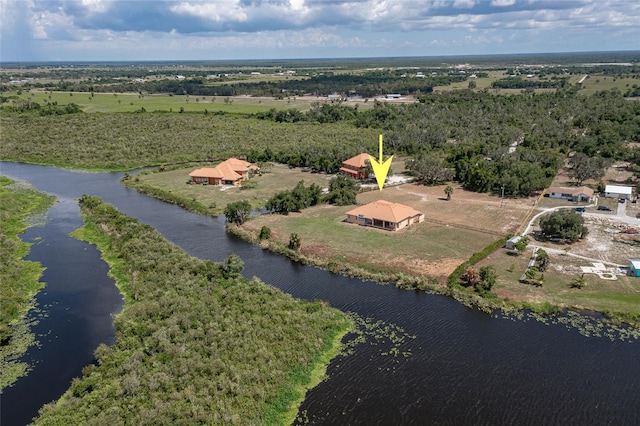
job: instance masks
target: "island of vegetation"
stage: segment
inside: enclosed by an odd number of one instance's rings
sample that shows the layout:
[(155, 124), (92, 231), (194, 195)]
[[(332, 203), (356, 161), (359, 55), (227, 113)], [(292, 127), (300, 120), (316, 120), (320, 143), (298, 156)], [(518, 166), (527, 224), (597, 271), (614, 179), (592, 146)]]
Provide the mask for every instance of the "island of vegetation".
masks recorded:
[(30, 244), (20, 240), (19, 236), (30, 226), (29, 220), (47, 210), (55, 202), (55, 197), (41, 193), (28, 186), (0, 176), (0, 262), (1, 266), (0, 271), (0, 314), (0, 392), (27, 372), (29, 366), (20, 360), (22, 356), (35, 341), (34, 337), (25, 321), (25, 316), (33, 304), (33, 297), (45, 284), (38, 281), (44, 269), (38, 262), (22, 260), (29, 252)]
[(60, 400), (41, 409), (36, 424), (223, 424), (289, 424), (294, 420), (306, 390), (319, 382), (330, 359), (338, 353), (341, 339), (352, 323), (346, 315), (319, 302), (299, 301), (259, 281), (241, 277), (243, 262), (236, 254), (219, 264), (193, 258), (166, 240), (154, 229), (122, 214), (95, 196), (83, 196), (79, 202), (86, 225), (75, 235), (99, 246), (126, 301), (123, 311), (115, 317), (116, 343), (112, 346), (100, 345), (96, 351), (97, 365), (89, 365)]

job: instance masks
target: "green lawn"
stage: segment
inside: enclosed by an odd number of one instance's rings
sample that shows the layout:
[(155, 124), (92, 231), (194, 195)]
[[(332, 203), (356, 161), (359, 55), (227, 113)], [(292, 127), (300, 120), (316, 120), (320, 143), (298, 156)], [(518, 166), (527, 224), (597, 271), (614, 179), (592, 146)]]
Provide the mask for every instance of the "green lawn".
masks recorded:
[(218, 212), (222, 212), (228, 203), (244, 200), (249, 201), (253, 208), (263, 207), (266, 200), (278, 192), (283, 190), (292, 189), (300, 180), (304, 180), (306, 186), (314, 183), (324, 188), (328, 188), (329, 180), (334, 176), (324, 174), (303, 172), (298, 168), (292, 169), (285, 165), (277, 164), (263, 169), (262, 175), (257, 175), (250, 179), (248, 184), (255, 187), (244, 189), (237, 187), (232, 188), (209, 185), (201, 185), (187, 184), (190, 172), (202, 166), (184, 168), (158, 173), (142, 174), (137, 176), (142, 183), (167, 191), (186, 199), (193, 199), (208, 207), (215, 203)]
[(372, 271), (387, 272), (400, 272), (435, 278), (442, 281), (462, 262), (497, 238), (489, 234), (425, 222), (397, 232), (378, 230), (344, 222), (346, 212), (356, 206), (341, 206), (321, 205), (285, 216), (279, 215), (266, 215), (260, 216), (246, 223), (243, 228), (257, 232), (265, 225), (272, 230), (272, 237), (286, 245), (291, 233), (298, 233), (302, 240), (301, 252), (305, 255), (352, 265)]

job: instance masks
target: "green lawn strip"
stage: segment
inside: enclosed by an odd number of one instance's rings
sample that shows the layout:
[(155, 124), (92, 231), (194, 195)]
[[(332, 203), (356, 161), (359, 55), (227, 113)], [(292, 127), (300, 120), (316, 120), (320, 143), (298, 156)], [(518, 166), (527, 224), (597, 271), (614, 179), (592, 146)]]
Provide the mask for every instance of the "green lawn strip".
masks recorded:
[(80, 235), (99, 245), (104, 257), (114, 268), (113, 274), (129, 297), (122, 312), (115, 319), (116, 342), (111, 348), (101, 344), (96, 351), (97, 366), (88, 366), (59, 401), (44, 406), (35, 424), (281, 424), (291, 421), (306, 389), (317, 382), (316, 369), (322, 370), (338, 349), (338, 343), (352, 324), (347, 316), (319, 302), (299, 301), (255, 279), (247, 280), (239, 274), (240, 266), (236, 263), (216, 264), (191, 257), (165, 239), (152, 228), (122, 214), (96, 197), (82, 196), (80, 204), (87, 225)]
[(0, 390), (12, 384), (27, 371), (28, 365), (18, 360), (35, 341), (34, 337), (25, 321), (25, 315), (33, 305), (33, 296), (46, 285), (39, 280), (44, 270), (39, 263), (22, 259), (28, 254), (31, 244), (21, 241), (19, 237), (30, 225), (27, 219), (44, 212), (55, 202), (55, 197), (41, 193), (26, 185), (18, 184), (6, 177), (0, 175), (0, 265), (0, 301), (0, 343)]

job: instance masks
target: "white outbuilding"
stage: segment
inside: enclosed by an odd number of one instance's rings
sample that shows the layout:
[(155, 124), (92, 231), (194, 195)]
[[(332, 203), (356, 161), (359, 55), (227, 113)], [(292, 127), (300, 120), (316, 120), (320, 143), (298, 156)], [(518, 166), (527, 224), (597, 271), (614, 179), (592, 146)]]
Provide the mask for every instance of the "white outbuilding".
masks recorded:
[(606, 185), (605, 190), (605, 197), (610, 198), (614, 198), (631, 199), (632, 187), (622, 186), (610, 185)]

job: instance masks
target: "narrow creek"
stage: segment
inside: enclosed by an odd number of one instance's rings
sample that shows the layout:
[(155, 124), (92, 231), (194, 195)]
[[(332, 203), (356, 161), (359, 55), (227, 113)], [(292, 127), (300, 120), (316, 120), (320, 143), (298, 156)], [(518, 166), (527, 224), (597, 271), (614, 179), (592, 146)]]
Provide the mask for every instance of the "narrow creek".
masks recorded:
[(544, 324), (534, 320), (495, 317), (464, 306), (449, 298), (356, 280), (298, 264), (225, 234), (223, 218), (202, 217), (127, 189), (119, 183), (120, 173), (87, 173), (50, 167), (0, 162), (0, 174), (31, 182), (37, 189), (57, 196), (62, 201), (50, 211), (46, 226), (30, 228), (22, 238), (36, 241), (29, 258), (41, 262), (47, 269), (43, 278), (48, 286), (37, 296), (39, 324), (35, 327), (41, 347), (31, 349), (25, 358), (34, 361), (32, 372), (2, 394), (1, 424), (18, 425), (27, 423), (42, 405), (57, 398), (93, 359), (93, 351), (100, 342), (113, 342), (112, 314), (120, 309), (122, 301), (109, 277), (96, 249), (67, 235), (82, 223), (75, 199), (84, 194), (98, 195), (124, 213), (152, 226), (193, 256), (218, 261), (236, 252), (245, 260), (245, 276), (256, 276), (298, 298), (323, 300), (342, 311), (353, 312), (385, 333), (368, 335), (351, 355), (337, 357), (328, 368), (329, 379), (310, 391), (301, 408), (301, 417), (313, 424), (550, 424), (640, 424), (640, 397), (639, 342), (586, 336), (562, 324)]

